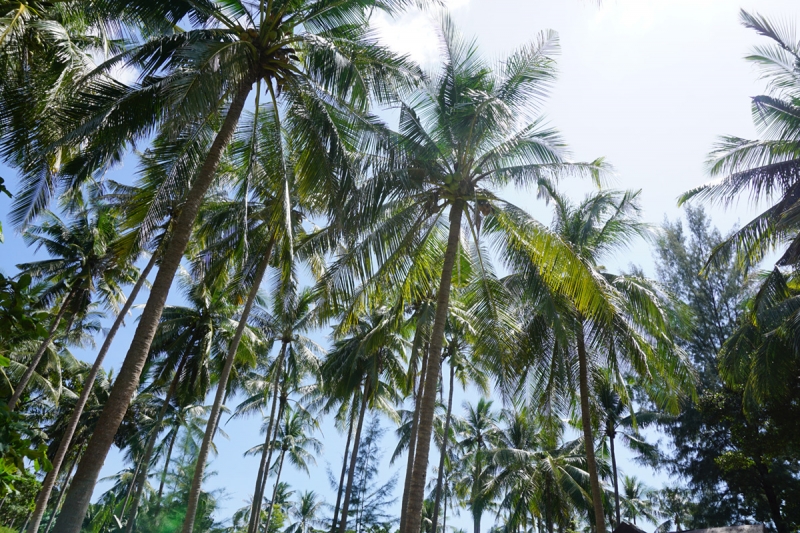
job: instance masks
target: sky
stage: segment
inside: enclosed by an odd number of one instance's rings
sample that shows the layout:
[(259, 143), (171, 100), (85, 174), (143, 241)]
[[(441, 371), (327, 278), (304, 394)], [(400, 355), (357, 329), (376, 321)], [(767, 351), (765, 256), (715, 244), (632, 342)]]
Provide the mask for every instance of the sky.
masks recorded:
[[(447, 5), (452, 17), (465, 36), (475, 36), (482, 54), (499, 58), (531, 40), (543, 29), (557, 30), (560, 38), (559, 77), (543, 109), (549, 124), (558, 129), (571, 147), (573, 160), (589, 161), (601, 156), (615, 168), (608, 185), (614, 188), (640, 190), (644, 219), (654, 225), (681, 216), (675, 200), (683, 192), (708, 181), (705, 160), (720, 134), (754, 138), (757, 134), (751, 118), (749, 98), (765, 91), (754, 67), (743, 59), (753, 46), (765, 40), (739, 24), (739, 10), (743, 8), (777, 19), (794, 22), (800, 19), (800, 4), (795, 0), (529, 0), (450, 0)], [(209, 468), (217, 473), (206, 483), (209, 489), (225, 489), (220, 516), (229, 516), (244, 503), (252, 491), (258, 458), (242, 458), (243, 451), (262, 441), (256, 418), (227, 422), (222, 424), (230, 439), (217, 438), (218, 454)], [(439, 63), (439, 47), (435, 31), (435, 13), (413, 11), (393, 20), (378, 15), (374, 24), (385, 43), (432, 69)], [(328, 422), (322, 424), (324, 451), (310, 477), (289, 467), (284, 479), (297, 490), (315, 490), (333, 502), (324, 469), (328, 463), (337, 472), (344, 440)], [(26, 247), (8, 220), (9, 200), (0, 197), (0, 214), (7, 243), (0, 245), (0, 271), (11, 275), (16, 263), (46, 257)], [(748, 220), (756, 211), (744, 201), (728, 209), (707, 205), (714, 224), (724, 231)], [(639, 265), (652, 275), (654, 268), (651, 248), (641, 241), (609, 262), (611, 269)], [(514, 201), (547, 223), (551, 217), (550, 209), (531, 191), (508, 191)], [(665, 475), (635, 466), (626, 453), (620, 460), (623, 472), (636, 475), (655, 488), (669, 481)], [(134, 320), (116, 337), (107, 364), (118, 369), (132, 336)], [(587, 181), (566, 180), (560, 185), (576, 202), (593, 187)], [(123, 467), (118, 451), (112, 449), (101, 476), (112, 475)], [(115, 173), (115, 179), (130, 180), (135, 172), (135, 162), (130, 157)], [(0, 173), (13, 193), (17, 184), (14, 172), (0, 165)], [(403, 459), (393, 466), (382, 465), (384, 478), (399, 471), (401, 488)], [(384, 439), (387, 460), (394, 446), (391, 427)], [(470, 520), (464, 511), (450, 523), (469, 528)], [(76, 351), (78, 356), (91, 361), (94, 350)], [(182, 301), (174, 290), (169, 302)], [(490, 516), (484, 518), (484, 530), (493, 522)], [(316, 338), (325, 343), (326, 332), (319, 332)], [(109, 485), (100, 483), (96, 496)], [(457, 401), (467, 396), (460, 392)]]

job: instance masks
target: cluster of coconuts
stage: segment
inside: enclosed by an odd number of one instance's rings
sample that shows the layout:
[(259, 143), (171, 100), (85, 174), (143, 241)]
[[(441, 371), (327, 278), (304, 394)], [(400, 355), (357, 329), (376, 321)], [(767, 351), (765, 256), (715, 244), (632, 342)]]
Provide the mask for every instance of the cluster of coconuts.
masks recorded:
[[(281, 20), (268, 19), (264, 24), (271, 29), (267, 33), (267, 42), (275, 42), (282, 38), (284, 33), (280, 27)], [(248, 28), (238, 27), (237, 30), (238, 37), (243, 41), (250, 42), (257, 42), (260, 37), (259, 31), (254, 28)]]

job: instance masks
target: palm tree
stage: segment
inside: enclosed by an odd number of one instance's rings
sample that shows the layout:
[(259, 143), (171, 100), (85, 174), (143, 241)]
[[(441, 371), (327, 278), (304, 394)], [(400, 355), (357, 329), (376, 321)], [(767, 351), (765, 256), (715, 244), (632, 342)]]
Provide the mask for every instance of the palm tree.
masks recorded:
[(616, 526), (621, 522), (619, 486), (615, 447), (617, 436), (630, 448), (638, 452), (640, 460), (654, 466), (658, 464), (658, 453), (656, 448), (645, 441), (639, 430), (665, 417), (659, 413), (650, 411), (634, 410), (632, 398), (626, 383), (621, 388), (608, 369), (598, 369), (595, 374), (594, 387), (594, 398), (604, 438), (609, 438), (612, 467), (612, 477), (615, 501), (615, 508)]
[(708, 167), (714, 181), (691, 190), (680, 197), (681, 204), (693, 198), (714, 200), (729, 206), (748, 190), (752, 202), (767, 201), (769, 207), (732, 234), (713, 254), (723, 254), (735, 249), (743, 266), (755, 266), (770, 251), (788, 243), (788, 247), (778, 261), (778, 265), (795, 265), (800, 257), (800, 241), (798, 237), (797, 200), (800, 183), (796, 177), (800, 162), (800, 152), (797, 147), (798, 104), (796, 100), (799, 88), (797, 78), (799, 72), (800, 42), (790, 26), (773, 23), (765, 17), (742, 10), (739, 17), (743, 25), (772, 41), (769, 46), (759, 47), (747, 58), (760, 69), (762, 77), (769, 81), (769, 94), (752, 97), (752, 110), (756, 125), (762, 132), (763, 138), (750, 140), (733, 136), (722, 137), (709, 156)]
[(622, 515), (625, 520), (629, 520), (635, 525), (638, 519), (643, 519), (655, 523), (658, 517), (657, 509), (655, 508), (654, 501), (655, 495), (653, 490), (645, 486), (643, 482), (632, 476), (623, 476), (623, 483), (622, 510)]
[(319, 500), (319, 496), (313, 491), (305, 491), (299, 495), (299, 500), (290, 508), (290, 515), (294, 521), (286, 527), (285, 533), (312, 533), (316, 528), (321, 526), (322, 522), (319, 518), (320, 513), (323, 506), (323, 502)]
[[(336, 194), (338, 185), (330, 179), (329, 164), (346, 163), (348, 153), (361, 141), (350, 118), (364, 110), (371, 96), (389, 100), (395, 87), (408, 82), (416, 72), (414, 68), (380, 48), (366, 34), (366, 19), (373, 8), (395, 11), (403, 2), (306, 0), (302, 2), (269, 1), (256, 4), (241, 2), (128, 1), (108, 0), (103, 5), (112, 13), (134, 13), (141, 21), (169, 29), (109, 61), (85, 82), (84, 107), (97, 111), (80, 117), (69, 136), (47, 147), (81, 143), (85, 148), (80, 164), (72, 165), (76, 183), (118, 156), (122, 147), (135, 140), (150, 136), (155, 125), (164, 141), (160, 151), (163, 158), (185, 161), (180, 170), (190, 170), (191, 187), (187, 188), (148, 300), (106, 408), (104, 423), (90, 444), (67, 497), (67, 513), (62, 513), (56, 526), (57, 533), (77, 533), (100, 468), (113, 440), (113, 436), (136, 389), (171, 284), (189, 241), (203, 197), (215, 179), (220, 160), (235, 131), (248, 97), (253, 92), (272, 101), (277, 128), (288, 128), (305, 155), (303, 175), (319, 184), (328, 182), (330, 194)], [(140, 68), (140, 81), (131, 88), (110, 79), (107, 70), (122, 64)], [(183, 532), (192, 532), (201, 475), (198, 471)], [(178, 34), (171, 31), (185, 19), (199, 22), (197, 26)], [(221, 114), (225, 115), (215, 132), (208, 129)], [(188, 143), (173, 142), (182, 138), (194, 140)], [(223, 385), (227, 381), (226, 368), (221, 376)], [(47, 162), (44, 154), (38, 169)], [(214, 412), (209, 421), (216, 426)], [(38, 166), (32, 164), (30, 177)]]
[(91, 208), (84, 208), (66, 223), (53, 213), (47, 213), (45, 222), (28, 228), (24, 235), (28, 244), (47, 249), (51, 259), (18, 265), (21, 271), (35, 278), (47, 281), (49, 288), (43, 295), (44, 301), (60, 300), (56, 316), (52, 319), (47, 336), (27, 363), (27, 368), (18, 381), (8, 403), (9, 408), (13, 410), (46, 351), (58, 332), (59, 325), (65, 316), (70, 317), (63, 334), (68, 335), (74, 321), (88, 311), (95, 294), (112, 310), (117, 310), (118, 305), (124, 298), (119, 284), (135, 280), (136, 268), (116, 254), (111, 245), (119, 236), (119, 227), (114, 215), (106, 206), (98, 205)]
[(398, 392), (405, 378), (403, 362), (408, 344), (405, 332), (396, 330), (397, 323), (390, 309), (383, 307), (375, 310), (371, 315), (363, 317), (347, 337), (336, 341), (333, 348), (328, 354), (321, 368), (324, 390), (332, 402), (350, 403), (353, 409), (359, 408), (352, 447), (338, 528), (340, 533), (345, 533), (365, 414), (368, 408), (394, 414), (394, 406), (401, 400)]
[(272, 397), (264, 444), (261, 448), (261, 459), (257, 475), (249, 527), (249, 531), (257, 531), (268, 468), (270, 464), (279, 421), (283, 416), (290, 394), (300, 388), (303, 381), (309, 374), (318, 374), (320, 362), (317, 356), (325, 351), (305, 335), (315, 324), (315, 294), (309, 289), (298, 291), (296, 282), (290, 273), (290, 279), (283, 281), (273, 300), (272, 313), (257, 312), (253, 323), (262, 331), (269, 347), (278, 342), (280, 347), (276, 358), (264, 374), (257, 372), (245, 383), (245, 388), (250, 395), (237, 407), (235, 417), (268, 407), (270, 392)]
[(598, 283), (594, 296), (603, 311), (590, 317), (576, 308), (572, 299), (549, 289), (546, 282), (523, 260), (518, 269), (522, 274), (508, 281), (529, 294), (530, 318), (523, 341), (533, 357), (530, 371), (540, 396), (536, 400), (547, 408), (567, 406), (577, 380), (580, 397), (580, 412), (594, 512), (594, 524), (598, 531), (605, 531), (603, 499), (594, 447), (590, 380), (595, 368), (606, 366), (611, 368), (618, 391), (624, 391), (623, 369), (647, 378), (643, 381), (659, 381), (659, 401), (666, 408), (677, 409), (677, 399), (682, 392), (692, 390), (694, 377), (690, 365), (682, 351), (676, 347), (670, 329), (663, 298), (651, 282), (638, 276), (609, 274), (600, 267), (600, 261), (624, 247), (635, 237), (646, 234), (647, 227), (638, 221), (638, 192), (599, 191), (588, 196), (577, 206), (558, 193), (549, 181), (541, 180), (539, 190), (555, 204), (554, 230), (569, 244)]
[(796, 285), (796, 273), (783, 273), (779, 268), (775, 268), (762, 277), (757, 293), (748, 301), (738, 327), (732, 333), (720, 350), (719, 365), (720, 374), (729, 386), (741, 387), (745, 410), (750, 411), (768, 401), (783, 401), (792, 386), (785, 376), (795, 375), (800, 363), (795, 342), (800, 336), (796, 323), (800, 300)]
[[(309, 470), (308, 463), (317, 464), (311, 451), (319, 455), (322, 448), (321, 442), (310, 435), (315, 430), (319, 428), (318, 422), (306, 411), (287, 408), (284, 412), (283, 418), (278, 427), (278, 434), (274, 447), (281, 451), (273, 467), (276, 471), (275, 483), (271, 502), (275, 502), (280, 484), (280, 480), (286, 455), (294, 466), (308, 474)], [(273, 510), (273, 506), (269, 506), (265, 523), (270, 525)]]
[(491, 410), (492, 402), (481, 398), (476, 405), (465, 403), (466, 414), (463, 418), (458, 420), (456, 430), (460, 438), (457, 444), (465, 453), (462, 459), (470, 465), (465, 471), (467, 475), (463, 482), (467, 488), (469, 495), (467, 505), (472, 515), (473, 521), (473, 533), (480, 533), (481, 519), (485, 510), (489, 509), (492, 503), (492, 494), (485, 489), (494, 466), (489, 459), (491, 453), (501, 438), (501, 433), (498, 423), (498, 415)]
[(658, 525), (655, 531), (658, 533), (665, 533), (669, 531), (675, 531), (679, 532), (683, 530), (681, 526), (686, 525), (691, 519), (691, 501), (689, 493), (686, 490), (679, 487), (663, 487), (657, 494), (658, 510), (662, 518), (665, 518), (664, 522)]
[[(132, 532), (156, 442), (163, 429), (163, 422), (173, 400), (179, 398), (178, 406), (194, 404), (203, 399), (208, 391), (216, 363), (227, 350), (225, 341), (231, 337), (239, 326), (233, 319), (236, 308), (231, 302), (228, 287), (214, 280), (195, 281), (185, 275), (182, 280), (189, 306), (170, 306), (166, 307), (157, 333), (151, 346), (153, 362), (153, 379), (148, 388), (150, 393), (160, 390), (169, 383), (157, 415), (150, 430), (140, 463), (140, 467), (134, 482), (135, 490), (129, 509), (126, 532)], [(247, 341), (241, 348), (250, 348), (252, 341)]]
[[(419, 398), (419, 417), (412, 468), (405, 474), (411, 478), (407, 503), (402, 512), (402, 533), (418, 533), (424, 496), (437, 389), (451, 290), (463, 229), (477, 242), (482, 226), (501, 248), (517, 248), (525, 250), (554, 284), (565, 285), (574, 292), (588, 289), (594, 282), (587, 273), (577, 270), (570, 250), (514, 206), (504, 202), (493, 192), (511, 183), (524, 187), (543, 175), (560, 175), (567, 171), (599, 174), (603, 164), (567, 164), (564, 144), (555, 132), (544, 128), (535, 117), (542, 99), (555, 76), (552, 56), (558, 41), (552, 32), (543, 33), (537, 42), (524, 46), (495, 69), (479, 55), (474, 43), (461, 38), (448, 18), (443, 17), (440, 31), (444, 61), (441, 71), (428, 75), (426, 85), (408, 102), (401, 103), (399, 132), (395, 137), (398, 150), (397, 168), (378, 169), (364, 187), (363, 213), (365, 233), (333, 267), (326, 278), (332, 294), (351, 295), (352, 311), (342, 320), (345, 326), (354, 322), (367, 306), (374, 293), (401, 286), (405, 302), (413, 301), (417, 295), (411, 293), (408, 271), (424, 271), (431, 279), (428, 286), (437, 293), (423, 393)], [(499, 321), (502, 307), (490, 280), (481, 285), (486, 301), (484, 308)], [(489, 279), (488, 257), (481, 250), (479, 265)], [(436, 248), (435, 241), (445, 241), (444, 249)], [(505, 335), (505, 328), (495, 328), (496, 335)], [(373, 207), (377, 196), (381, 206)], [(583, 298), (580, 305), (590, 305)]]
[(526, 529), (538, 521), (544, 521), (544, 527), (538, 530), (553, 533), (555, 525), (562, 529), (569, 525), (575, 511), (589, 510), (591, 505), (586, 468), (586, 455), (581, 441), (563, 442), (564, 424), (559, 420), (549, 420), (544, 417), (534, 417), (528, 409), (524, 407), (513, 411), (504, 411), (502, 415), (505, 425), (496, 449), (491, 452), (489, 457), (497, 468), (496, 474), (490, 478), (486, 488), (488, 492), (502, 497), (501, 508), (507, 510), (506, 525), (508, 530)]

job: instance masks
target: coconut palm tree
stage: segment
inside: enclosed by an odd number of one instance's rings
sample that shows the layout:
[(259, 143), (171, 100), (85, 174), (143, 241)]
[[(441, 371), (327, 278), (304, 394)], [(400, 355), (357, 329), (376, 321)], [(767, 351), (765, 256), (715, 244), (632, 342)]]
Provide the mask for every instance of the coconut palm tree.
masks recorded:
[(796, 274), (782, 272), (778, 267), (762, 277), (758, 291), (748, 302), (739, 325), (725, 342), (720, 352), (719, 365), (720, 373), (729, 385), (742, 388), (746, 411), (769, 400), (778, 401), (784, 399), (791, 386), (786, 376), (796, 375), (796, 371), (800, 366), (796, 342), (800, 335), (796, 323), (800, 300), (796, 285)]
[[(326, 278), (330, 294), (349, 295), (351, 311), (343, 318), (343, 328), (353, 324), (369, 305), (373, 295), (399, 286), (404, 305), (426, 295), (414, 293), (409, 271), (424, 271), (430, 279), (428, 291), (437, 293), (423, 393), (419, 398), (419, 420), (413, 456), (407, 504), (402, 511), (402, 533), (418, 533), (425, 488), (439, 374), (452, 282), (464, 232), (476, 242), (483, 233), (500, 247), (525, 250), (551, 281), (577, 294), (595, 285), (588, 273), (577, 268), (577, 262), (570, 250), (519, 209), (501, 200), (495, 192), (509, 184), (527, 186), (543, 175), (600, 174), (602, 163), (568, 164), (564, 145), (555, 131), (545, 128), (535, 115), (555, 76), (553, 54), (558, 46), (555, 33), (547, 32), (507, 58), (496, 68), (480, 56), (474, 42), (462, 39), (447, 16), (442, 18), (440, 32), (444, 61), (440, 71), (429, 74), (423, 88), (400, 107), (400, 126), (394, 142), (400, 153), (393, 168), (380, 168), (364, 183), (362, 208), (354, 210), (354, 216), (363, 215), (364, 232), (330, 270)], [(485, 311), (499, 321), (501, 314), (500, 287), (488, 280), (481, 287)], [(479, 264), (489, 279), (488, 257), (481, 252)], [(591, 301), (582, 295), (580, 305), (588, 307)], [(495, 335), (504, 335), (507, 329), (495, 328)], [(444, 242), (444, 249), (435, 247), (435, 242)]]
[(376, 309), (371, 315), (363, 317), (347, 337), (337, 340), (323, 363), (321, 370), (325, 392), (331, 399), (328, 403), (338, 402), (351, 404), (354, 411), (357, 405), (358, 411), (341, 511), (338, 527), (340, 533), (345, 533), (365, 414), (368, 408), (396, 415), (393, 408), (401, 399), (398, 391), (406, 376), (404, 365), (405, 353), (408, 346), (407, 333), (396, 328), (397, 321), (390, 309), (382, 307)]
[(762, 16), (741, 10), (740, 15), (741, 24), (772, 41), (766, 46), (758, 46), (747, 59), (755, 64), (761, 72), (761, 77), (768, 80), (768, 94), (753, 97), (751, 103), (754, 121), (762, 136), (758, 139), (746, 139), (734, 136), (723, 136), (709, 156), (708, 165), (709, 172), (714, 181), (691, 190), (681, 196), (680, 203), (695, 199), (717, 201), (727, 206), (731, 205), (746, 192), (753, 203), (765, 201), (770, 205), (752, 220), (737, 230), (715, 251), (715, 255), (736, 250), (743, 266), (755, 266), (770, 251), (788, 244), (778, 261), (778, 265), (795, 265), (800, 259), (799, 221), (797, 216), (798, 194), (800, 187), (797, 172), (800, 167), (800, 151), (797, 147), (798, 133), (798, 96), (800, 92), (798, 81), (800, 50), (799, 41), (791, 26), (773, 22)]
[(282, 419), (290, 394), (300, 389), (305, 378), (310, 374), (318, 374), (320, 363), (318, 355), (324, 353), (323, 349), (305, 335), (315, 326), (316, 315), (314, 305), (317, 296), (309, 289), (299, 290), (291, 272), (289, 280), (281, 280), (281, 285), (274, 295), (271, 313), (257, 311), (253, 323), (262, 333), (269, 347), (276, 343), (280, 346), (273, 362), (263, 372), (257, 371), (248, 377), (244, 384), (245, 389), (249, 395), (238, 407), (234, 416), (241, 416), (266, 408), (270, 409), (264, 444), (261, 448), (261, 460), (256, 479), (252, 511), (249, 526), (250, 531), (257, 531), (267, 474), (274, 448), (273, 442), (277, 435), (278, 421)]
[(655, 494), (653, 490), (644, 485), (644, 483), (633, 476), (623, 476), (622, 516), (625, 520), (629, 520), (635, 525), (638, 519), (643, 519), (655, 523), (659, 515), (655, 505)]
[(294, 521), (287, 526), (285, 533), (310, 533), (322, 526), (322, 522), (319, 517), (323, 506), (323, 503), (314, 491), (305, 491), (299, 494), (298, 500), (290, 507), (290, 515)]
[[(163, 429), (163, 422), (172, 402), (177, 399), (178, 406), (195, 404), (205, 398), (222, 354), (227, 352), (226, 340), (231, 338), (239, 324), (234, 320), (237, 307), (231, 303), (229, 287), (214, 280), (195, 280), (183, 275), (182, 283), (189, 306), (169, 306), (165, 308), (158, 331), (151, 346), (152, 370), (152, 380), (145, 392), (152, 393), (166, 389), (148, 436), (134, 483), (135, 490), (129, 508), (126, 530), (130, 533), (133, 529), (142, 493), (147, 479), (153, 453), (157, 440)], [(254, 339), (246, 338), (247, 342), (240, 345), (242, 349), (251, 349)]]
[(591, 507), (590, 491), (586, 471), (586, 457), (581, 440), (563, 442), (564, 425), (560, 420), (555, 421), (533, 416), (527, 407), (516, 410), (503, 412), (502, 417), (505, 423), (498, 446), (488, 455), (497, 468), (497, 472), (487, 483), (486, 490), (502, 499), (499, 507), (506, 510), (506, 527), (510, 530), (526, 529), (532, 527), (536, 521), (544, 521), (544, 530), (552, 532), (557, 525), (560, 529), (568, 525), (576, 511), (589, 511)]
[(8, 403), (9, 408), (13, 410), (46, 351), (55, 337), (62, 320), (67, 316), (67, 326), (62, 334), (68, 335), (74, 321), (87, 312), (96, 295), (109, 309), (116, 310), (124, 298), (120, 285), (135, 280), (137, 271), (127, 260), (115, 253), (112, 244), (119, 236), (119, 226), (113, 213), (105, 206), (97, 205), (83, 208), (67, 223), (53, 213), (47, 213), (42, 224), (28, 227), (24, 235), (27, 243), (38, 248), (45, 248), (52, 258), (46, 260), (18, 265), (21, 271), (36, 279), (44, 280), (50, 285), (42, 297), (45, 302), (59, 301), (57, 313), (51, 322), (47, 336), (27, 362), (27, 368), (17, 382)]
[(466, 415), (456, 423), (456, 431), (459, 438), (457, 445), (464, 452), (463, 459), (470, 466), (464, 471), (467, 476), (462, 482), (468, 487), (468, 497), (467, 504), (473, 519), (473, 533), (480, 533), (482, 515), (487, 510), (491, 508), (494, 495), (486, 490), (486, 486), (492, 474), (493, 465), (489, 458), (492, 451), (499, 442), (501, 435), (498, 414), (492, 411), (492, 402), (482, 398), (474, 405), (465, 402)]
[(621, 391), (620, 385), (608, 369), (597, 369), (595, 373), (594, 386), (594, 402), (604, 439), (609, 438), (615, 506), (616, 526), (621, 523), (619, 484), (615, 447), (617, 436), (627, 446), (636, 452), (640, 461), (654, 466), (658, 464), (659, 456), (656, 447), (646, 442), (638, 430), (665, 418), (661, 413), (635, 409), (626, 383)]
[[(275, 502), (285, 459), (288, 454), (290, 462), (298, 469), (309, 474), (309, 464), (316, 464), (314, 454), (320, 454), (323, 444), (317, 439), (311, 436), (315, 430), (319, 430), (319, 423), (305, 410), (288, 408), (284, 410), (282, 419), (278, 425), (277, 440), (272, 444), (279, 452), (278, 457), (272, 468), (276, 474), (274, 487), (271, 501)], [(273, 510), (273, 506), (269, 506), (264, 524), (270, 525)]]
[(669, 531), (683, 531), (682, 526), (687, 524), (692, 518), (691, 509), (692, 502), (688, 491), (679, 487), (663, 487), (656, 495), (659, 513), (664, 520), (655, 530), (658, 533), (665, 533)]
[(517, 272), (523, 273), (508, 280), (509, 284), (530, 296), (526, 304), (530, 316), (522, 342), (533, 358), (529, 371), (539, 395), (535, 400), (548, 409), (569, 407), (574, 389), (579, 391), (581, 420), (594, 512), (593, 521), (598, 531), (605, 531), (603, 496), (594, 449), (594, 436), (591, 403), (591, 380), (595, 368), (610, 367), (618, 391), (626, 391), (623, 371), (642, 376), (644, 381), (659, 381), (657, 401), (666, 408), (677, 409), (677, 400), (682, 392), (692, 390), (694, 377), (688, 360), (675, 343), (670, 328), (663, 297), (649, 280), (633, 275), (613, 275), (600, 267), (602, 260), (627, 246), (632, 239), (646, 234), (647, 227), (638, 220), (638, 192), (599, 191), (589, 195), (577, 206), (555, 190), (549, 181), (541, 180), (539, 191), (554, 203), (554, 230), (569, 244), (599, 284), (594, 295), (603, 311), (590, 318), (575, 307), (572, 299), (549, 289), (546, 282), (529, 265), (519, 264)]
[[(162, 32), (148, 32), (145, 42), (111, 59), (83, 83), (83, 109), (93, 109), (79, 118), (69, 135), (47, 147), (49, 152), (61, 145), (83, 144), (82, 160), (60, 174), (73, 174), (76, 184), (118, 157), (128, 143), (151, 136), (157, 126), (163, 140), (159, 157), (187, 162), (178, 169), (187, 170), (191, 185), (187, 189), (136, 332), (109, 399), (103, 426), (91, 442), (67, 497), (69, 513), (62, 513), (56, 526), (57, 533), (77, 533), (100, 468), (111, 445), (117, 427), (135, 391), (172, 282), (188, 243), (203, 198), (214, 180), (224, 151), (230, 142), (251, 92), (272, 102), (277, 117), (276, 128), (286, 128), (305, 154), (303, 175), (331, 194), (344, 194), (330, 171), (330, 164), (347, 163), (347, 155), (361, 140), (353, 125), (373, 95), (388, 101), (394, 88), (411, 81), (416, 72), (412, 66), (377, 46), (366, 32), (366, 19), (373, 8), (394, 12), (403, 2), (309, 0), (302, 2), (269, 1), (256, 4), (241, 2), (140, 1), (135, 3), (108, 0), (103, 3), (108, 12), (131, 13), (145, 23), (160, 23)], [(140, 78), (130, 87), (110, 78), (109, 69), (122, 65), (139, 68)], [(184, 532), (191, 533), (201, 477), (199, 472), (190, 500)], [(35, 171), (45, 166), (48, 154), (41, 154), (39, 166), (30, 164), (31, 189), (36, 187)], [(186, 31), (172, 32), (184, 19), (198, 23)], [(188, 146), (175, 140), (197, 139)], [(212, 428), (217, 418), (211, 413)]]

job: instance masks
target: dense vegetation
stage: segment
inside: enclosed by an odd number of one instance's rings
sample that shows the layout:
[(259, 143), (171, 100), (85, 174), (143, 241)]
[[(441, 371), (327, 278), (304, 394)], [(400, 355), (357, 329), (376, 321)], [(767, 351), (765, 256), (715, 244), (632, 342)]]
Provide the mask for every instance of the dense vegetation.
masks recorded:
[[(800, 261), (800, 44), (781, 26), (743, 11), (742, 22), (769, 42), (750, 56), (770, 82), (768, 94), (752, 99), (763, 139), (722, 138), (710, 157), (713, 182), (682, 197), (733, 202), (745, 195), (768, 205), (761, 215), (722, 237), (697, 205), (686, 207), (686, 219), (653, 228), (642, 222), (638, 192), (605, 189), (608, 167), (602, 158), (575, 163), (558, 131), (545, 126), (539, 113), (555, 78), (556, 33), (547, 31), (498, 63), (490, 62), (440, 14), (441, 65), (429, 72), (378, 43), (368, 24), (375, 9), (391, 13), (417, 8), (402, 0), (91, 0), (0, 0), (0, 154), (19, 179), (0, 183), (0, 193), (13, 196), (12, 230), (47, 256), (0, 277), (0, 522), (9, 531), (82, 532), (413, 533), (455, 530), (452, 517), (465, 511), (477, 533), (488, 519), (503, 532), (609, 531), (622, 521), (655, 524), (660, 531), (759, 522), (781, 533), (800, 528), (800, 350), (798, 268)], [(230, 516), (219, 516), (219, 494), (204, 487), (216, 441), (227, 418), (250, 418), (264, 436), (246, 452), (259, 460), (250, 503)], [(605, 262), (640, 238), (653, 238), (656, 280), (638, 271), (612, 272)], [(113, 373), (103, 369), (104, 359), (143, 287), (148, 294), (122, 365)], [(680, 484), (656, 490), (621, 471), (619, 446), (627, 447), (642, 466), (670, 473)], [(339, 465), (319, 465), (321, 422), (332, 419), (346, 442)], [(538, 220), (510, 201), (516, 189), (534, 189), (552, 208), (552, 222)], [(329, 478), (336, 500), (287, 484), (288, 468)], [(110, 448), (120, 449), (128, 466), (111, 478), (111, 489), (91, 499)], [(578, 200), (560, 190), (563, 179), (592, 180), (597, 190)], [(138, 174), (126, 183), (109, 180), (108, 170), (135, 157)], [(403, 469), (390, 478), (379, 469), (385, 455)], [(97, 350), (91, 365), (72, 355), (75, 348)]]

